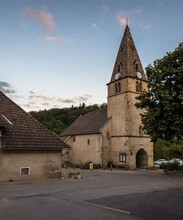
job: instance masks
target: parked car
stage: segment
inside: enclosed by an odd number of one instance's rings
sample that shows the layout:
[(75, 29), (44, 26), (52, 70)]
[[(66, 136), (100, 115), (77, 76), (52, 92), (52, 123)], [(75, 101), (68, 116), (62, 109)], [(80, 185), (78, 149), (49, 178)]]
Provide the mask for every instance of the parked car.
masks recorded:
[(159, 159), (155, 161), (154, 160), (154, 165), (159, 165), (159, 166), (165, 163), (167, 163), (167, 160), (165, 159)]
[(181, 166), (183, 166), (183, 161), (181, 159), (177, 158), (174, 158), (170, 160), (166, 163), (176, 163), (176, 162)]

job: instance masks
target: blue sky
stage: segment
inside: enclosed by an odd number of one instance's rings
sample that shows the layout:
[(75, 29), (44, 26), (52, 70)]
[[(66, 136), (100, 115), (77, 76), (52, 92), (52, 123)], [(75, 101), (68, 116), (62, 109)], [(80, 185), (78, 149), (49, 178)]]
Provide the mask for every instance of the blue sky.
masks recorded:
[(77, 106), (81, 103), (92, 104), (101, 104), (107, 101), (107, 89), (106, 85), (110, 80), (114, 63), (125, 26), (127, 16), (129, 21), (129, 26), (144, 68), (155, 60), (163, 57), (166, 53), (174, 50), (183, 39), (183, 0), (0, 0), (0, 90), (27, 111), (55, 108), (69, 107), (72, 105)]

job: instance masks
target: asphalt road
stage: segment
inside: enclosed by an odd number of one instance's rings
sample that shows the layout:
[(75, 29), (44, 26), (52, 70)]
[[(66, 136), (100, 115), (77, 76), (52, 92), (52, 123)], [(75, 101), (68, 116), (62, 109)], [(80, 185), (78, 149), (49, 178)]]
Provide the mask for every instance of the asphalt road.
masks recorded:
[[(158, 171), (148, 171), (144, 170), (132, 171), (122, 171), (118, 170), (114, 171), (80, 171), (83, 177), (83, 180), (52, 180), (36, 181), (22, 182), (0, 183), (0, 220), (55, 220), (59, 219), (68, 220), (82, 220), (89, 219), (93, 220), (108, 219), (110, 220), (121, 219), (129, 220), (127, 219), (161, 220), (176, 220), (183, 219), (183, 176), (168, 176)], [(70, 172), (69, 169), (64, 172)], [(78, 172), (76, 171), (71, 170), (71, 172)]]

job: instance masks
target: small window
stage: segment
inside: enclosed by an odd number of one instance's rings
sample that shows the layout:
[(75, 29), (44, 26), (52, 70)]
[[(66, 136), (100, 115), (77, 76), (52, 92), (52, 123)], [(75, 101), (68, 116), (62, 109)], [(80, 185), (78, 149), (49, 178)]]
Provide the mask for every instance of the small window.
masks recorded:
[(28, 167), (22, 167), (20, 170), (20, 174), (21, 176), (25, 176), (30, 175), (30, 168)]
[(135, 64), (135, 69), (137, 73), (138, 71), (138, 64)]
[(106, 133), (107, 139), (110, 139), (110, 132), (108, 132)]
[(119, 153), (119, 161), (122, 162), (126, 162), (126, 153)]
[(76, 142), (76, 136), (73, 136), (73, 142)]
[(122, 83), (118, 82), (118, 92), (121, 92), (121, 84)]
[(118, 87), (116, 82), (114, 86), (115, 86), (115, 93), (118, 93)]
[(142, 84), (141, 83), (137, 81), (136, 84), (136, 92), (141, 92), (142, 88)]
[(88, 139), (87, 143), (88, 141), (88, 145), (90, 145), (90, 139)]

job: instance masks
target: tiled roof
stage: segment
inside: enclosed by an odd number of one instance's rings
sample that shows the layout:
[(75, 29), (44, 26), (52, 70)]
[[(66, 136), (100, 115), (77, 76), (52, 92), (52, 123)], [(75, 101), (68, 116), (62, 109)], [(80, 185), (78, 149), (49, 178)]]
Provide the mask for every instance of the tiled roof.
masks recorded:
[(1, 92), (0, 93), (0, 124), (6, 122), (10, 122), (9, 126), (2, 127), (2, 137), (3, 149), (7, 149), (12, 150), (12, 149), (29, 150), (61, 150), (62, 148), (67, 146), (59, 137), (50, 131), (33, 118), (29, 113), (27, 113), (21, 108)]
[(62, 137), (67, 136), (83, 134), (91, 134), (98, 133), (107, 121), (107, 108), (102, 108), (104, 109), (100, 109), (81, 116), (72, 123), (60, 136)]
[(0, 113), (0, 126), (4, 126), (2, 127), (7, 126), (12, 125), (12, 124), (5, 116)]

